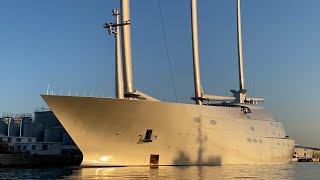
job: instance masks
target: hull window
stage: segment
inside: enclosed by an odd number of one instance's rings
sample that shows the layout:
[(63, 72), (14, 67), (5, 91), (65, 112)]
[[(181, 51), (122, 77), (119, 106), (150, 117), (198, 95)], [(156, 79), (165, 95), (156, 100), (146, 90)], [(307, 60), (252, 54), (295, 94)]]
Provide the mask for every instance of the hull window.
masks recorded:
[(211, 120), (210, 123), (212, 125), (216, 125), (218, 123), (214, 120)]
[(193, 121), (197, 123), (200, 123), (201, 121), (202, 120), (198, 117), (194, 117), (196, 118), (193, 118)]

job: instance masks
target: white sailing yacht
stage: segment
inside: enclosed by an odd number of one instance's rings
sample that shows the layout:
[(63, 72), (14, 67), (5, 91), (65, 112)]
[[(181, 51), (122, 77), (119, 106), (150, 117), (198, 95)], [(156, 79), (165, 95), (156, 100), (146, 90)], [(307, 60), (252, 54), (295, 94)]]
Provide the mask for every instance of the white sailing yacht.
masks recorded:
[[(121, 12), (113, 10), (117, 22), (104, 26), (116, 35), (117, 54), (116, 58), (117, 90), (117, 97), (113, 98), (41, 95), (45, 101), (52, 110), (83, 153), (83, 165), (104, 166), (166, 165), (210, 165), (233, 164), (281, 164), (290, 162), (294, 151), (294, 141), (287, 136), (281, 122), (274, 120), (271, 114), (256, 103), (262, 98), (248, 98), (244, 86), (242, 53), (240, 9), (240, 0), (237, 0), (238, 30), (238, 45), (239, 77), (240, 91), (233, 91), (234, 97), (228, 97), (205, 94), (201, 88), (198, 51), (197, 10), (196, 0), (191, 0), (193, 54), (195, 94), (194, 100), (197, 104), (187, 104), (167, 102), (162, 102), (133, 88), (131, 65), (130, 19), (129, 0), (121, 0)], [(120, 27), (122, 31), (122, 46), (124, 67), (124, 82), (122, 79), (122, 68), (120, 48)], [(121, 24), (119, 24), (118, 17), (120, 13), (122, 18)], [(203, 101), (216, 102), (203, 105)], [(125, 90), (122, 85), (123, 81)]]

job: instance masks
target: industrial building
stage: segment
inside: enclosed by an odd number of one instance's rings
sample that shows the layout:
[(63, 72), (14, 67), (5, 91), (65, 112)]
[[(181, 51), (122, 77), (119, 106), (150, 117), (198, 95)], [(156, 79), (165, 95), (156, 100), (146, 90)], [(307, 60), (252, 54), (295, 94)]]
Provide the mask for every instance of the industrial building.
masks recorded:
[(23, 113), (17, 114), (3, 113), (3, 115), (0, 119), (0, 135), (8, 136), (13, 137), (23, 137), (36, 138), (36, 142), (59, 142), (65, 145), (74, 145), (74, 143), (69, 135), (63, 127), (59, 121), (50, 109), (44, 108), (39, 108), (34, 111), (34, 119), (31, 113)]
[(308, 147), (307, 146), (295, 145), (295, 150), (293, 158), (293, 161), (303, 161), (301, 162), (310, 161), (319, 161), (320, 157), (320, 148)]
[(81, 152), (50, 109), (41, 108), (34, 111), (34, 118), (31, 113), (23, 113), (17, 114), (3, 113), (3, 115), (0, 119), (0, 166), (11, 166), (15, 167), (22, 166), (62, 166), (77, 165), (81, 164), (83, 157)]

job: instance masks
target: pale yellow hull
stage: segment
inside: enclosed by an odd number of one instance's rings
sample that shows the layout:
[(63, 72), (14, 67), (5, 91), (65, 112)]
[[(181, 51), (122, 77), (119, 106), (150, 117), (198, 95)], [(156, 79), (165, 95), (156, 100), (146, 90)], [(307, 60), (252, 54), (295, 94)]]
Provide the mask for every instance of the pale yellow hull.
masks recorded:
[[(250, 113), (245, 114), (241, 108), (234, 107), (202, 106), (185, 104), (120, 99), (88, 97), (56, 96), (42, 95), (43, 98), (68, 132), (83, 153), (83, 165), (102, 166), (117, 166), (150, 165), (150, 154), (159, 155), (158, 165), (210, 165), (233, 164), (281, 164), (290, 162), (294, 151), (294, 141), (287, 138), (281, 123), (273, 120), (269, 113), (262, 109), (252, 109)], [(152, 130), (152, 142), (143, 141), (147, 129)]]

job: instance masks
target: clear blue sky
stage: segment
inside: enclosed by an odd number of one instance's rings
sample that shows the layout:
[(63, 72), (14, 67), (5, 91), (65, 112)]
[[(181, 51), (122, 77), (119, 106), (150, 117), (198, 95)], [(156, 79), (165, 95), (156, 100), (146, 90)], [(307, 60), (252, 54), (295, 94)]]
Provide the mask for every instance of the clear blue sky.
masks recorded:
[[(27, 0), (0, 0), (0, 77), (1, 82), (0, 95), (0, 112), (31, 112), (36, 108), (46, 106), (39, 94), (45, 93), (48, 83), (54, 92), (68, 94), (67, 91), (97, 95), (114, 96), (114, 38), (108, 35), (102, 25), (106, 22), (112, 22), (111, 9), (119, 6), (119, 1), (113, 0)], [(319, 69), (320, 45), (320, 0), (242, 0), (243, 51), (245, 74), (245, 85), (250, 96), (266, 98), (265, 107), (272, 112), (277, 119), (283, 122), (288, 135), (296, 139), (297, 143), (304, 145), (320, 146), (319, 114), (317, 103), (320, 99)], [(208, 93), (224, 95), (231, 89), (238, 89), (236, 26), (236, 0), (199, 0), (198, 9), (201, 77), (204, 90)], [(175, 101), (163, 36), (157, 0), (132, 0), (132, 43), (134, 87), (165, 101)], [(192, 61), (189, 0), (180, 1), (160, 0), (168, 42), (169, 50), (178, 97), (178, 101), (192, 103), (189, 99), (193, 94)]]

